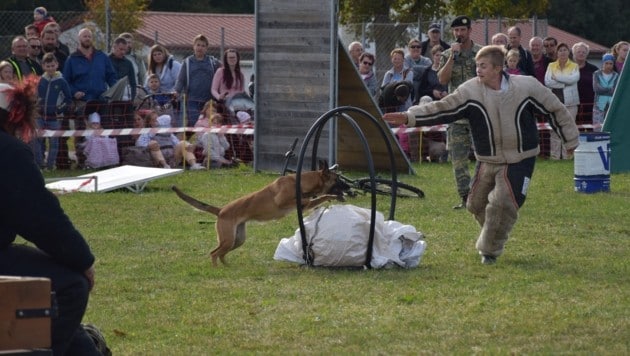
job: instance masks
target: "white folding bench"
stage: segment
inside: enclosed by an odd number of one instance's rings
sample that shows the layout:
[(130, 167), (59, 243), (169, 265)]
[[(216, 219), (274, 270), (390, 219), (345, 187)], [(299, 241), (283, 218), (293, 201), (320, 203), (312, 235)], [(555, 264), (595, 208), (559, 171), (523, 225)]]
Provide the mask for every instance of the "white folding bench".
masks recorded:
[(184, 169), (171, 169), (146, 167), (127, 165), (74, 177), (52, 178), (46, 179), (46, 187), (50, 190), (65, 192), (106, 192), (122, 188), (126, 188), (135, 193), (139, 193), (143, 191), (145, 187), (149, 182), (157, 179), (182, 173)]

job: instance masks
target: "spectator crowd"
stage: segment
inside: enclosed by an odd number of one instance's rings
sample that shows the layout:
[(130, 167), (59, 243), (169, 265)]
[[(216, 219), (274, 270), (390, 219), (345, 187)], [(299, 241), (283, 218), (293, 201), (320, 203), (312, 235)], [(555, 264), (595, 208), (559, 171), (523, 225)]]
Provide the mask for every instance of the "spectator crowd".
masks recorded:
[[(517, 26), (512, 26), (504, 33), (493, 34), (491, 43), (504, 50), (505, 60), (503, 72), (507, 75), (528, 76), (534, 77), (564, 104), (576, 124), (580, 125), (583, 131), (601, 131), (622, 69), (630, 46), (627, 41), (619, 41), (603, 55), (599, 67), (589, 62), (589, 46), (586, 42), (568, 43), (559, 42), (555, 37), (532, 37), (528, 43), (522, 43), (522, 30)], [(377, 86), (375, 77), (376, 69), (375, 55), (364, 50), (362, 42), (352, 42), (348, 50), (366, 87), (383, 113), (406, 112), (411, 106), (441, 100), (467, 81), (477, 76), (476, 55), (483, 46), (472, 41), (472, 20), (466, 16), (458, 16), (450, 24), (450, 30), (455, 42), (448, 44), (442, 38), (441, 24), (434, 23), (429, 26), (424, 41), (420, 38), (411, 38), (406, 48), (394, 48), (390, 54), (391, 67), (385, 72), (382, 82)], [(470, 188), (469, 160), (473, 158), (472, 133), (469, 121), (463, 119), (448, 124), (445, 132), (424, 132), (420, 159), (443, 162), (447, 155), (452, 163), (460, 201), (454, 208), (460, 209), (465, 207)], [(561, 138), (552, 129), (539, 132), (541, 143), (540, 155), (555, 160), (572, 159), (572, 151), (566, 148)], [(397, 138), (403, 151), (409, 155), (413, 150), (409, 148), (410, 137), (398, 130)], [(550, 120), (543, 114), (539, 114), (538, 123), (543, 124)], [(435, 146), (435, 142), (445, 142), (447, 146)], [(385, 71), (387, 65), (381, 65), (381, 70)]]
[[(37, 82), (38, 117), (37, 121), (38, 137), (28, 143), (41, 170), (77, 168), (99, 168), (120, 164), (146, 164), (158, 167), (170, 167), (169, 163), (196, 169), (202, 168), (201, 162), (216, 162), (211, 167), (232, 166), (241, 161), (251, 161), (253, 139), (239, 135), (219, 135), (218, 139), (197, 140), (187, 132), (169, 133), (164, 141), (154, 133), (138, 136), (114, 134), (110, 137), (98, 137), (103, 129), (141, 128), (168, 128), (195, 127), (198, 119), (218, 114), (221, 119), (205, 126), (209, 128), (229, 124), (252, 124), (254, 118), (252, 97), (240, 67), (240, 54), (234, 49), (228, 48), (219, 60), (208, 53), (209, 41), (203, 34), (192, 38), (192, 54), (179, 62), (163, 45), (154, 44), (146, 57), (138, 51), (131, 33), (121, 33), (111, 42), (111, 52), (107, 53), (95, 47), (94, 28), (82, 27), (77, 34), (77, 49), (72, 51), (60, 39), (62, 28), (43, 6), (34, 10), (32, 23), (25, 26), (24, 34), (16, 35), (11, 42), (11, 55), (0, 62), (0, 83), (15, 85), (29, 81)], [(91, 130), (82, 135), (69, 138), (56, 134), (43, 135), (44, 130), (85, 130)], [(222, 157), (216, 157), (216, 148), (203, 147), (203, 143), (221, 142)], [(127, 161), (140, 154), (146, 156), (147, 160)], [(165, 159), (156, 153), (156, 143), (158, 151), (172, 153)], [(204, 156), (210, 152), (215, 153), (211, 160)], [(241, 105), (235, 107), (231, 101), (238, 101)]]
[[(195, 127), (198, 119), (221, 114), (221, 124), (253, 123), (253, 108), (233, 108), (232, 100), (253, 100), (253, 90), (247, 87), (240, 65), (240, 54), (234, 49), (228, 49), (218, 59), (208, 53), (209, 41), (203, 34), (192, 39), (192, 54), (178, 61), (162, 44), (155, 43), (144, 57), (138, 50), (132, 34), (127, 32), (119, 34), (111, 43), (111, 54), (94, 47), (93, 29), (83, 27), (77, 34), (78, 47), (72, 51), (59, 39), (63, 29), (43, 7), (37, 7), (33, 14), (33, 22), (24, 27), (24, 33), (14, 37), (11, 43), (11, 55), (0, 63), (0, 82), (10, 84), (34, 78), (39, 82), (38, 98), (40, 107), (38, 129), (46, 130), (91, 129), (90, 114), (99, 113), (99, 127), (104, 129), (138, 127), (135, 117), (145, 117), (152, 111), (159, 117), (167, 114), (171, 119), (170, 128)], [(363, 43), (356, 41), (349, 44), (348, 52), (369, 92), (384, 112), (403, 111), (425, 99), (440, 100), (467, 80), (475, 76), (474, 55), (481, 46), (470, 39), (471, 28), (467, 26), (449, 26), (455, 41), (449, 44), (442, 37), (442, 25), (433, 22), (428, 28), (425, 38), (412, 38), (405, 48), (394, 48), (390, 54), (391, 65), (379, 83), (376, 77), (377, 64), (385, 71), (387, 65), (377, 63), (375, 55), (364, 50)], [(588, 61), (590, 47), (585, 43), (560, 43), (553, 37), (532, 37), (528, 43), (521, 43), (521, 28), (513, 25), (505, 32), (492, 35), (492, 43), (504, 47), (506, 52), (505, 72), (509, 74), (534, 76), (560, 98), (579, 124), (591, 125), (594, 131), (600, 131), (630, 45), (625, 41), (618, 42), (602, 58), (602, 65), (598, 67)], [(44, 170), (71, 168), (73, 164), (79, 167), (96, 168), (85, 163), (96, 161), (85, 156), (86, 137), (40, 137), (30, 143), (38, 164)], [(426, 143), (445, 142), (463, 145), (455, 161), (465, 160), (471, 153), (468, 129), (455, 122), (446, 133), (432, 133)], [(229, 146), (221, 160), (231, 163), (251, 159), (253, 150), (251, 138), (235, 135), (227, 136)], [(89, 150), (90, 154), (104, 154), (114, 149), (122, 161), (130, 149), (138, 144), (133, 136), (117, 136), (111, 138), (117, 142)], [(553, 159), (571, 159), (556, 136), (549, 132), (543, 154)], [(176, 136), (180, 141), (193, 140), (191, 144), (198, 147), (195, 152), (196, 163), (208, 162), (204, 154), (213, 150), (198, 146), (195, 137), (181, 133)], [(404, 151), (410, 155), (409, 136), (399, 132), (398, 138)], [(446, 146), (434, 152), (431, 160), (446, 161)], [(210, 112), (203, 112), (207, 102), (213, 103)], [(164, 163), (153, 160), (152, 165), (164, 167)], [(186, 152), (177, 152), (183, 158)]]

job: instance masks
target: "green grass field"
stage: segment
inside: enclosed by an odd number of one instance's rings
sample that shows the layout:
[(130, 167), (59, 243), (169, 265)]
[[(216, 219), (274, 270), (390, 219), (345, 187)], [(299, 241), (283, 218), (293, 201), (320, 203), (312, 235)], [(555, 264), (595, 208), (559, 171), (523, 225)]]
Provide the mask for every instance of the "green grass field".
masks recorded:
[[(85, 321), (101, 327), (115, 355), (310, 354), (412, 355), (425, 354), (592, 354), (622, 355), (630, 352), (630, 174), (612, 175), (611, 193), (585, 194), (573, 192), (573, 162), (540, 161), (537, 166), (526, 202), (503, 255), (495, 266), (482, 265), (474, 246), (479, 229), (470, 213), (451, 209), (457, 201), (450, 164), (424, 164), (415, 166), (418, 175), (401, 177), (401, 181), (421, 187), (427, 195), (423, 200), (397, 200), (396, 220), (416, 227), (424, 233), (428, 246), (418, 269), (344, 270), (305, 267), (272, 260), (279, 239), (292, 236), (299, 223), (295, 213), (277, 222), (249, 223), (247, 243), (226, 256), (231, 265), (212, 269), (208, 253), (216, 244), (213, 216), (193, 210), (169, 189), (174, 183), (201, 200), (221, 205), (272, 181), (278, 175), (252, 172), (247, 169), (188, 172), (151, 182), (142, 194), (121, 191), (99, 194), (74, 193), (59, 197), (64, 209), (89, 241), (97, 258), (97, 282)], [(352, 199), (348, 203), (369, 208), (369, 196)], [(387, 215), (390, 200), (379, 197), (379, 210)]]

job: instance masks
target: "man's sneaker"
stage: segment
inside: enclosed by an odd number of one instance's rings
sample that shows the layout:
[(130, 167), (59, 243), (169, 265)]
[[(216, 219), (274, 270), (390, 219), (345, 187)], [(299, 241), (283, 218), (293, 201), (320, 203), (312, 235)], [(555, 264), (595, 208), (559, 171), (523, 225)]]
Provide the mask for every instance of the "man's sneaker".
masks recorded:
[(205, 167), (201, 165), (198, 163), (194, 163), (194, 164), (190, 166), (190, 170), (201, 170), (205, 168)]
[(481, 262), (482, 264), (487, 265), (492, 265), (496, 263), (497, 259), (497, 257), (488, 255), (482, 255)]

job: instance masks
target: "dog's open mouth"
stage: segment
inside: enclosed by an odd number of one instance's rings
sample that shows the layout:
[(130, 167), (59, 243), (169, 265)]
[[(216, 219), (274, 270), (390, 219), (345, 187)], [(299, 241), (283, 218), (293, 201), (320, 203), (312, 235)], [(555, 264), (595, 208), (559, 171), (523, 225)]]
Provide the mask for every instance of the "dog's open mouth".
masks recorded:
[(330, 189), (328, 193), (328, 194), (332, 194), (337, 196), (337, 200), (341, 201), (345, 201), (345, 200), (344, 196), (352, 193), (352, 187), (338, 177), (335, 182), (335, 183)]

